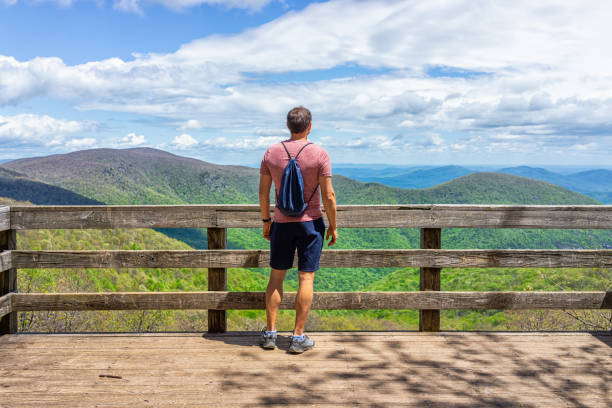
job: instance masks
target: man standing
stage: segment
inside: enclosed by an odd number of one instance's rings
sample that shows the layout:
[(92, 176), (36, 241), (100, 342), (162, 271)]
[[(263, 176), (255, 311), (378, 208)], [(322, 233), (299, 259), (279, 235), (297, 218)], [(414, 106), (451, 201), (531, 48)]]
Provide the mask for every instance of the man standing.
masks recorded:
[[(313, 297), (314, 272), (319, 269), (319, 261), (324, 241), (330, 239), (328, 246), (334, 245), (337, 239), (335, 194), (332, 185), (330, 156), (325, 149), (308, 141), (307, 137), (311, 129), (311, 113), (307, 108), (297, 107), (288, 112), (287, 125), (291, 133), (291, 138), (273, 145), (265, 152), (260, 169), (259, 199), (263, 224), (263, 235), (270, 243), (270, 262), (271, 270), (269, 282), (266, 291), (266, 304), (267, 326), (262, 332), (261, 343), (264, 348), (273, 350), (276, 346), (276, 319), (283, 293), (283, 283), (287, 269), (292, 267), (296, 248), (298, 253), (298, 269), (299, 287), (296, 298), (296, 319), (289, 349), (291, 353), (301, 353), (314, 347), (314, 341), (303, 332)], [(283, 172), (289, 160), (290, 155), (293, 159), (299, 154), (297, 159), (303, 178), (304, 202), (308, 201), (308, 206), (302, 215), (298, 217), (285, 216), (276, 206), (274, 212), (274, 220), (270, 220), (270, 190), (273, 181), (277, 196)], [(321, 198), (328, 218), (328, 230), (326, 235), (320, 202)]]

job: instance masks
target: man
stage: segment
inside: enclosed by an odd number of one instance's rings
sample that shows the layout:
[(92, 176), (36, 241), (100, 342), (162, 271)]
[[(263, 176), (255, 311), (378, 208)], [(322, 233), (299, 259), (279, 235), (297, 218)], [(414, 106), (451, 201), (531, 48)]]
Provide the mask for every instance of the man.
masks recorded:
[[(299, 287), (295, 301), (296, 313), (295, 324), (289, 350), (293, 353), (301, 353), (314, 347), (314, 341), (303, 332), (313, 297), (313, 286), (315, 271), (319, 269), (319, 261), (324, 241), (329, 240), (328, 246), (335, 244), (337, 239), (335, 194), (332, 185), (330, 156), (325, 149), (309, 142), (307, 138), (311, 129), (311, 113), (307, 108), (297, 107), (288, 112), (287, 125), (291, 133), (291, 138), (273, 145), (265, 152), (260, 169), (259, 199), (263, 224), (263, 235), (270, 243), (270, 262), (271, 270), (269, 282), (266, 291), (266, 304), (267, 326), (262, 332), (261, 341), (263, 348), (274, 349), (276, 345), (276, 319), (283, 293), (283, 283), (287, 269), (292, 267), (296, 248), (298, 253), (298, 269)], [(310, 200), (304, 213), (298, 217), (287, 217), (275, 206), (273, 222), (270, 218), (270, 189), (273, 181), (277, 195), (283, 172), (289, 160), (288, 152), (294, 159), (302, 148), (297, 159), (302, 174), (304, 187), (304, 201)], [(328, 230), (324, 240), (325, 228), (320, 202), (321, 197), (328, 219)]]

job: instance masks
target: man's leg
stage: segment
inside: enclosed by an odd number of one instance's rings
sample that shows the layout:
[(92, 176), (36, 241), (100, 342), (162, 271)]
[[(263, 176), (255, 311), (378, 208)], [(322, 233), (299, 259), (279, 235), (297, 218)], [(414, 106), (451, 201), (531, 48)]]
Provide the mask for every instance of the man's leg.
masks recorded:
[(313, 295), (314, 272), (306, 272), (298, 271), (299, 282), (299, 286), (296, 298), (296, 317), (294, 330), (293, 334), (300, 337), (303, 333), (309, 311), (311, 306)]
[(286, 274), (286, 270), (280, 270), (272, 268), (271, 271), (269, 281), (266, 290), (266, 301), (267, 331), (276, 331), (276, 319), (282, 298), (283, 290), (283, 282)]

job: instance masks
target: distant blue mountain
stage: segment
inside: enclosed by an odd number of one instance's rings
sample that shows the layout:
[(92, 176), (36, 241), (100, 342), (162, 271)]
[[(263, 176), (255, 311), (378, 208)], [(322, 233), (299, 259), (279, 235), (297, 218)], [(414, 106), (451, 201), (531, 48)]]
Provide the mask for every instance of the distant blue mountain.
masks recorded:
[(469, 174), (475, 173), (476, 171), (464, 167), (451, 165), (427, 169), (420, 169), (407, 173), (385, 178), (372, 177), (367, 180), (369, 182), (377, 182), (382, 184), (386, 184), (393, 187), (419, 189), (426, 188), (450, 181)]
[(597, 200), (603, 204), (612, 204), (612, 192), (593, 192), (591, 193), (585, 194)]
[(0, 159), (0, 164), (3, 163), (4, 163), (14, 160), (12, 159)]
[(526, 177), (552, 183), (573, 191), (579, 192), (592, 197), (603, 203), (609, 204), (612, 203), (612, 171), (607, 169), (598, 169), (590, 170), (564, 175), (553, 172), (540, 168), (534, 168), (526, 166), (515, 167), (500, 169), (498, 172)]
[(369, 167), (369, 165), (363, 165), (359, 166), (355, 165), (339, 165), (339, 167), (334, 167), (333, 172), (359, 181), (366, 182), (365, 179), (378, 178), (384, 178), (401, 177), (404, 175), (413, 171), (425, 168), (434, 168), (433, 166), (423, 167), (424, 166), (414, 167), (401, 167), (403, 166), (391, 167), (375, 166)]
[(452, 180), (478, 171), (459, 166), (450, 165), (438, 167), (429, 166), (409, 167), (399, 167), (377, 168), (371, 169), (366, 167), (360, 168), (340, 168), (334, 169), (334, 172), (362, 182), (373, 182), (400, 188), (426, 188)]
[(599, 190), (594, 191), (603, 191), (612, 192), (612, 171), (605, 169), (596, 169), (594, 170), (584, 171), (582, 172), (571, 174), (572, 179), (579, 180), (583, 183), (587, 183), (593, 188), (599, 187)]
[(580, 183), (576, 184), (568, 175), (564, 175), (547, 170), (543, 168), (537, 168), (526, 166), (519, 166), (515, 167), (504, 168), (497, 170), (497, 172), (525, 177), (553, 183), (575, 191), (575, 189)]
[[(386, 167), (342, 167), (334, 169), (334, 172), (363, 182), (372, 182), (394, 187), (405, 188), (427, 188), (465, 176), (480, 171), (475, 169), (460, 166), (448, 165), (450, 166)], [(495, 172), (509, 174), (547, 182), (590, 196), (603, 203), (612, 204), (612, 170), (604, 169), (587, 170), (569, 174), (562, 174), (541, 168), (526, 166), (519, 166), (492, 170)]]

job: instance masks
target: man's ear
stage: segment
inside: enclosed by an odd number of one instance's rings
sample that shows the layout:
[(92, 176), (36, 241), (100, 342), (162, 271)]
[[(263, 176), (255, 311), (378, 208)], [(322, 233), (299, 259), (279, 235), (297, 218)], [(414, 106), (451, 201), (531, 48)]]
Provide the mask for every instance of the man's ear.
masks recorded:
[(308, 126), (307, 131), (310, 132), (311, 130), (312, 122), (310, 122)]

